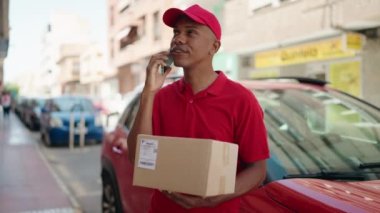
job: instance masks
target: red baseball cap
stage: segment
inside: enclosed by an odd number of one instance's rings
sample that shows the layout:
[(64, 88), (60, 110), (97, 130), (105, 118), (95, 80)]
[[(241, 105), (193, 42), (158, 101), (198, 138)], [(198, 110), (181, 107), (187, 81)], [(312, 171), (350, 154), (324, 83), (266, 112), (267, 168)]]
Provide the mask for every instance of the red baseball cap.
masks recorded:
[(163, 21), (166, 25), (170, 27), (174, 27), (175, 24), (178, 19), (181, 15), (185, 15), (195, 22), (204, 25), (208, 26), (215, 35), (218, 40), (220, 41), (221, 37), (221, 27), (219, 22), (215, 15), (203, 8), (196, 4), (194, 4), (188, 8), (184, 10), (183, 10), (176, 8), (168, 8), (163, 15)]

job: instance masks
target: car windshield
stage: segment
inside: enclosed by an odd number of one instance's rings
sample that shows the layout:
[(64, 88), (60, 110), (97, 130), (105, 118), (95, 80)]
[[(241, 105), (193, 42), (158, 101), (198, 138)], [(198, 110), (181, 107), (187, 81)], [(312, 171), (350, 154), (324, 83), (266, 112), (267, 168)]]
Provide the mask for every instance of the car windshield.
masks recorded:
[(358, 166), (368, 163), (380, 162), (380, 111), (346, 95), (335, 91), (324, 91), (316, 89), (265, 89), (254, 91), (265, 112), (265, 118), (272, 157), (269, 162), (278, 168), (276, 180), (286, 175), (309, 174), (336, 172), (364, 172)]
[(72, 97), (64, 97), (60, 98), (57, 98), (53, 100), (54, 104), (52, 111), (67, 112), (74, 111), (93, 112), (94, 112), (94, 107), (92, 103), (89, 99), (84, 98)]

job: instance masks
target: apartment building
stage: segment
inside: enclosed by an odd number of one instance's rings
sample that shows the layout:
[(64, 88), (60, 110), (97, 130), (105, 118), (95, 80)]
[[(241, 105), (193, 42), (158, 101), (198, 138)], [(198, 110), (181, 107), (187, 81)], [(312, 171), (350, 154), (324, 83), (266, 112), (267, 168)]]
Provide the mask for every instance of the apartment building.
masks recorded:
[(40, 94), (57, 96), (65, 93), (74, 93), (82, 91), (79, 80), (80, 76), (80, 54), (86, 49), (90, 42), (90, 32), (89, 23), (82, 18), (77, 14), (64, 11), (55, 11), (51, 16), (45, 32), (42, 36), (42, 47), (39, 72), (41, 82), (39, 90)]
[(4, 61), (7, 55), (9, 43), (9, 0), (0, 0), (0, 91), (2, 91), (4, 75), (3, 67)]
[(380, 1), (373, 0), (239, 0), (227, 0), (224, 6), (224, 37), (222, 41), (225, 52), (236, 53), (239, 59), (239, 79), (245, 79), (278, 76), (301, 76), (312, 77), (327, 80), (335, 87), (380, 106), (380, 97), (377, 93), (380, 80)]
[(163, 12), (172, 5), (173, 0), (164, 0), (160, 1), (152, 0), (108, 0), (108, 12), (109, 33), (108, 37), (110, 65), (114, 71), (112, 79), (116, 80), (120, 93), (124, 94), (131, 90), (145, 78), (145, 68), (151, 55), (161, 51), (168, 50), (172, 31), (163, 25), (161, 19)]
[[(116, 84), (114, 86), (119, 88), (119, 93), (124, 94), (131, 90), (136, 86), (144, 81), (145, 77), (145, 70), (150, 56), (158, 52), (169, 49), (173, 31), (162, 22), (162, 16), (165, 10), (171, 7), (175, 7), (184, 9), (191, 5), (196, 3), (209, 10), (214, 12), (221, 21), (223, 17), (223, 10), (224, 0), (164, 0), (160, 1), (152, 0), (108, 0), (108, 14), (109, 34), (108, 38), (109, 50), (109, 57), (110, 65), (113, 70), (113, 77), (108, 78)], [(221, 50), (215, 58), (214, 65), (215, 69), (226, 71), (227, 75), (233, 76), (237, 71), (237, 60)]]

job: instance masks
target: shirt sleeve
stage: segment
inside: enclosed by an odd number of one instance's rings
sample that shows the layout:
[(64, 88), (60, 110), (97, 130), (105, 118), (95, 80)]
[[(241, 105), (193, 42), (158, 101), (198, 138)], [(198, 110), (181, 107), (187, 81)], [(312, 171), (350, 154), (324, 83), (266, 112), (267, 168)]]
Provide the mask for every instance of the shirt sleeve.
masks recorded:
[(239, 158), (242, 162), (247, 163), (252, 163), (256, 161), (265, 159), (269, 158), (269, 150), (268, 146), (266, 128), (264, 122), (264, 115), (261, 107), (252, 92), (248, 91), (243, 99), (241, 100), (236, 112), (235, 139), (239, 146)]

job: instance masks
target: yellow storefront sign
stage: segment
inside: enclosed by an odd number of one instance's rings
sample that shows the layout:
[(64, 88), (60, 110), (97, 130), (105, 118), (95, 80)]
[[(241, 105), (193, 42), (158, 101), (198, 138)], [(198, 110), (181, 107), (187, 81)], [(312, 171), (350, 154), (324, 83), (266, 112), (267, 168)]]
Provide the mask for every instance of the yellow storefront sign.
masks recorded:
[(345, 62), (330, 64), (329, 71), (329, 79), (331, 87), (335, 88), (350, 94), (357, 97), (360, 97), (361, 92), (360, 87), (361, 89), (361, 65), (360, 61), (351, 61), (349, 62)]
[(363, 44), (363, 38), (361, 35), (353, 33), (349, 33), (341, 36), (317, 42), (299, 45), (270, 51), (262, 52), (255, 54), (254, 59), (255, 68), (261, 68), (278, 66), (282, 66), (294, 64), (304, 63), (312, 61), (316, 61), (330, 59), (354, 56), (356, 52), (362, 48)]
[(351, 33), (343, 35), (347, 37), (345, 39), (346, 41), (347, 49), (352, 50), (360, 50), (362, 48), (364, 40), (362, 35), (355, 33)]

